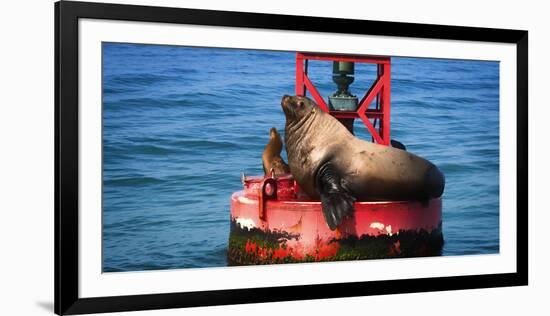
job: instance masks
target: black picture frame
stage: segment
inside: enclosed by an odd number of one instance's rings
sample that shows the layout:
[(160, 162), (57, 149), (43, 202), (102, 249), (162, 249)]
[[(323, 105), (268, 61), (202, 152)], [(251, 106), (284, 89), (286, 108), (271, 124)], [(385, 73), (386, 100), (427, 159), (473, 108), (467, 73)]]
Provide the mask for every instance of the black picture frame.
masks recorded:
[[(55, 314), (74, 314), (235, 304), (389, 294), (527, 285), (528, 280), (528, 127), (528, 31), (515, 30), (389, 22), (235, 12), (129, 5), (61, 1), (55, 4)], [(79, 42), (78, 22), (81, 18), (235, 27), (356, 34), (506, 43), (516, 44), (517, 50), (517, 207), (517, 272), (513, 273), (362, 282), (226, 290), (86, 298), (78, 298), (78, 185), (79, 181), (78, 130), (78, 75)]]

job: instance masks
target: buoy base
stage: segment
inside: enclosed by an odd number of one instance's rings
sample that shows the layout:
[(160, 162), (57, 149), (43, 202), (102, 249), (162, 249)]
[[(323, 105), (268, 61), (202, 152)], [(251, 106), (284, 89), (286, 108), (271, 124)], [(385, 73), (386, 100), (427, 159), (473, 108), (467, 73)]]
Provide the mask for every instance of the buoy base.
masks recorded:
[(329, 229), (324, 218), (320, 201), (309, 200), (302, 195), (289, 175), (277, 178), (257, 177), (244, 178), (244, 190), (234, 193), (231, 198), (231, 223), (227, 257), (229, 265), (240, 265), (373, 259), (430, 256), (440, 255), (443, 244), (442, 224), (441, 220), (442, 200), (437, 198), (426, 201), (356, 201), (353, 215), (344, 219), (335, 231)]
[(299, 242), (299, 235), (294, 235), (277, 232), (267, 232), (257, 229), (242, 228), (236, 222), (232, 220), (227, 256), (229, 266), (310, 262), (335, 261), (415, 257), (439, 256), (444, 242), (440, 227), (429, 232), (423, 229), (416, 231), (412, 230), (400, 232), (392, 235), (384, 234), (376, 236), (364, 235), (360, 237), (351, 235), (344, 239), (334, 239), (327, 243), (318, 244), (315, 250), (309, 253), (301, 253), (289, 245), (289, 241), (295, 243)]

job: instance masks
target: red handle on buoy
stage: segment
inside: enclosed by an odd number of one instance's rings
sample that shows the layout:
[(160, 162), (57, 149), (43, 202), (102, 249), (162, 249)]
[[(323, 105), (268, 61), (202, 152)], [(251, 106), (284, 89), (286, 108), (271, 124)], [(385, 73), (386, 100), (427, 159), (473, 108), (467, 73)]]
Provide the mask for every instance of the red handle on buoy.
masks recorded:
[(262, 181), (261, 188), (258, 199), (259, 199), (258, 208), (259, 206), (259, 219), (263, 221), (267, 220), (266, 219), (265, 214), (265, 205), (267, 200), (271, 199), (273, 200), (277, 199), (277, 182), (275, 178), (274, 178), (272, 173), (272, 177), (266, 178)]

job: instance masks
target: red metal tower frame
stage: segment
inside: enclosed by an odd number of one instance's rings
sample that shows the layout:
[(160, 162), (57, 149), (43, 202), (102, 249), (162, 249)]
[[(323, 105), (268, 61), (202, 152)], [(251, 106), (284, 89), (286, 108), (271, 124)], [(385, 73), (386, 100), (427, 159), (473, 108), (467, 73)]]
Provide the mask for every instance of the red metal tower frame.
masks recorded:
[[(386, 145), (390, 145), (390, 98), (391, 76), (391, 57), (360, 56), (308, 53), (297, 52), (296, 57), (296, 95), (305, 96), (307, 90), (322, 110), (329, 113), (340, 120), (360, 118), (372, 136), (374, 141), (379, 144)], [(356, 111), (329, 111), (329, 107), (309, 78), (307, 74), (307, 64), (308, 60), (340, 61), (360, 63), (369, 63), (377, 65), (377, 78), (373, 84), (360, 101)], [(369, 109), (370, 104), (375, 100), (376, 108)], [(379, 121), (379, 128), (375, 127)], [(374, 118), (374, 123), (369, 120)]]

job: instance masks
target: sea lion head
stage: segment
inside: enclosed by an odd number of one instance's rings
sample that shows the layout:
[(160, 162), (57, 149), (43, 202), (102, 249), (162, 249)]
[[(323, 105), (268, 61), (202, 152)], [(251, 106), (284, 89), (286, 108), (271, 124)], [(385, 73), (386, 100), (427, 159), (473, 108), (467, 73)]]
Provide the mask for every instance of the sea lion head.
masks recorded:
[(270, 130), (270, 139), (280, 139), (280, 136), (276, 128), (274, 127), (273, 126)]
[(276, 154), (280, 154), (282, 150), (282, 140), (280, 135), (275, 127), (270, 128), (270, 140), (267, 146), (266, 147), (266, 152), (268, 148), (270, 150), (269, 151), (274, 153)]
[(296, 121), (314, 112), (317, 106), (314, 101), (306, 97), (302, 96), (292, 96), (284, 95), (281, 101), (281, 105), (286, 117), (287, 121)]

